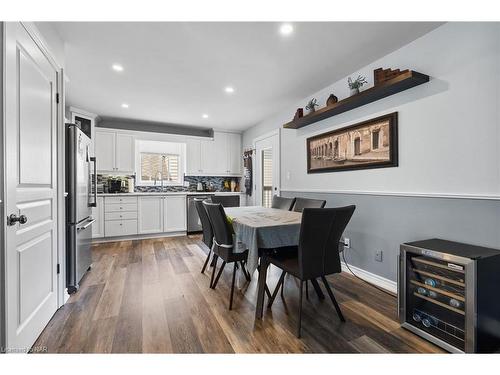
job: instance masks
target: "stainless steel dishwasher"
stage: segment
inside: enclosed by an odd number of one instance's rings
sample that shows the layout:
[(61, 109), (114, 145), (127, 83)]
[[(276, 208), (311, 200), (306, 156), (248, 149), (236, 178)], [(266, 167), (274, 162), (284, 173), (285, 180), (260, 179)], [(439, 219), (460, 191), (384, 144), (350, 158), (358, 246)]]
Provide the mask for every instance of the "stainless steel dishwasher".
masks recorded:
[(194, 199), (211, 199), (214, 194), (199, 194), (195, 195), (187, 195), (187, 234), (197, 233), (201, 232), (202, 228), (201, 224), (195, 205)]

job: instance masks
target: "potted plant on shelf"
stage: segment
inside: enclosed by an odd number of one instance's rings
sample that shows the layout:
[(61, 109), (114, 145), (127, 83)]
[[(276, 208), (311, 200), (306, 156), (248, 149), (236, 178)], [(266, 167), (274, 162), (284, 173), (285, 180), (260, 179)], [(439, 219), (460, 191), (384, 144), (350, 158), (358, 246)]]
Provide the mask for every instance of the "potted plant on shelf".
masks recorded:
[(360, 75), (358, 75), (357, 79), (353, 81), (352, 81), (351, 77), (348, 77), (348, 85), (350, 89), (350, 94), (351, 96), (355, 95), (359, 93), (359, 90), (363, 85), (368, 83), (365, 77)]
[(309, 111), (309, 114), (311, 114), (315, 112), (315, 107), (320, 105), (317, 104), (317, 100), (316, 98), (312, 98), (308, 103), (305, 109)]

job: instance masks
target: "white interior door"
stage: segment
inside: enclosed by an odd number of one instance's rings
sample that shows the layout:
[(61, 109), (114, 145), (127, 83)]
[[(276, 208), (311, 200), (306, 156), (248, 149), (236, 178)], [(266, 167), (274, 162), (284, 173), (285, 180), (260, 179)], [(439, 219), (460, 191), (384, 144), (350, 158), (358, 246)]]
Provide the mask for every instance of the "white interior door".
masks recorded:
[(254, 141), (255, 153), (254, 182), (255, 200), (253, 204), (267, 207), (271, 207), (272, 195), (280, 195), (280, 152), (279, 131), (258, 139)]
[(5, 144), (6, 158), (5, 179), (6, 213), (21, 221), (6, 223), (5, 233), (6, 249), (6, 340), (7, 347), (22, 351), (29, 349), (57, 309), (57, 188), (56, 149), (57, 104), (56, 100), (58, 74), (56, 69), (20, 23), (5, 23)]

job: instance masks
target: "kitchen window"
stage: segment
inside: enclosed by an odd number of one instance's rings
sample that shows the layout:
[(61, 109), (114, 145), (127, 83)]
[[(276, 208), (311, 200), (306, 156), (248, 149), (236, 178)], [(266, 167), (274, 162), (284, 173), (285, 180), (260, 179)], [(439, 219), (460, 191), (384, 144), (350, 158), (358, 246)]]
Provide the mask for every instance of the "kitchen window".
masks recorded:
[(159, 183), (163, 180), (164, 183), (170, 184), (175, 183), (179, 184), (180, 182), (179, 165), (180, 159), (179, 155), (153, 153), (140, 153), (141, 165), (141, 176), (140, 178), (142, 183), (153, 183), (151, 184)]
[(144, 186), (165, 186), (170, 185), (179, 186), (183, 185), (183, 178), (185, 170), (185, 150), (186, 145), (183, 143), (159, 141), (136, 140), (136, 184)]

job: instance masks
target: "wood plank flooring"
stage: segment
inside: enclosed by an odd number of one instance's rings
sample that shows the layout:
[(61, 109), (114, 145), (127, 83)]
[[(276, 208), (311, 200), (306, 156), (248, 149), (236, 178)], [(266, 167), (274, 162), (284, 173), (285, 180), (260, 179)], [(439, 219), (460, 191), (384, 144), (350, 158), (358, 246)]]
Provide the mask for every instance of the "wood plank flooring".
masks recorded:
[[(227, 267), (215, 291), (208, 287), (211, 269), (204, 274), (200, 273), (206, 255), (202, 249), (199, 236), (180, 237), (106, 243), (93, 245), (93, 269), (85, 276), (80, 289), (54, 316), (33, 346), (46, 347), (48, 353), (419, 353), (439, 353), (443, 351), (400, 327), (397, 320), (397, 299), (368, 286), (345, 272), (328, 278), (344, 313), (347, 323), (340, 322), (329, 299), (319, 300), (312, 287), (304, 304), (301, 339), (296, 338), (295, 331), (297, 315), (298, 289), (296, 279), (286, 277), (284, 299), (278, 296), (271, 309), (265, 309), (263, 320), (254, 320), (257, 274), (253, 277), (251, 283), (244, 282), (236, 288), (233, 310), (228, 310), (229, 293), (232, 267)], [(271, 266), (267, 284), (273, 289), (281, 272)]]

